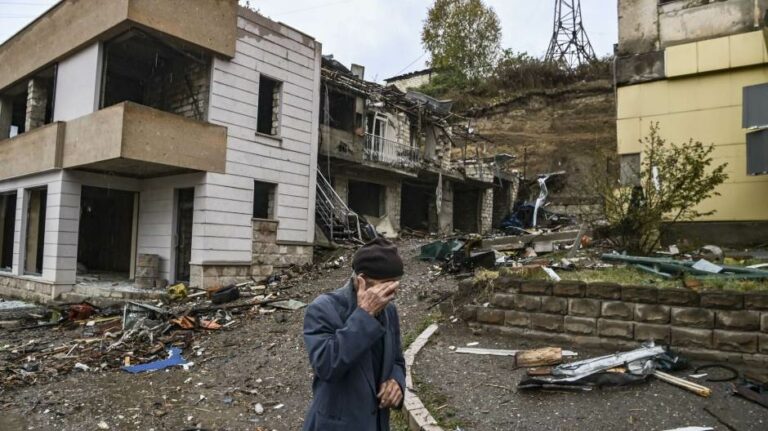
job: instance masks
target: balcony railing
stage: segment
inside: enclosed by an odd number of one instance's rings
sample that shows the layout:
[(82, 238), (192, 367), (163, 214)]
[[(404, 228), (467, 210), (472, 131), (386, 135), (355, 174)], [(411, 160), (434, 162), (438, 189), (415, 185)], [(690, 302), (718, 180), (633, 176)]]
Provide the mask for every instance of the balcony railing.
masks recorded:
[(402, 168), (411, 169), (419, 166), (420, 158), (418, 148), (406, 145), (371, 134), (366, 134), (364, 143), (363, 156), (365, 160), (379, 163), (398, 168)]

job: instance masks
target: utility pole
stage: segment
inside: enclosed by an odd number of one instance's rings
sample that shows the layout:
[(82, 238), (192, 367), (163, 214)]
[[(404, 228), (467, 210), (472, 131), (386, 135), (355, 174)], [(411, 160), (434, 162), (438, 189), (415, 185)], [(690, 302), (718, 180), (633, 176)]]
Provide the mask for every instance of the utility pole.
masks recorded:
[(595, 60), (596, 56), (583, 25), (582, 18), (580, 0), (556, 0), (555, 5), (553, 32), (552, 38), (544, 60), (555, 62), (569, 68), (574, 68), (578, 66)]

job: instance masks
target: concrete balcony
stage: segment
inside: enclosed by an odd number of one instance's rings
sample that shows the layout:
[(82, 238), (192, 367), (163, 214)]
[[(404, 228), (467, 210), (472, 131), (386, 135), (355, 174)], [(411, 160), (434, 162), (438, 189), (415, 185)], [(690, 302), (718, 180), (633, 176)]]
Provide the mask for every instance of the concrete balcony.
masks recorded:
[(0, 180), (60, 168), (72, 168), (138, 178), (149, 178), (197, 171), (224, 172), (225, 168), (227, 136), (226, 128), (186, 118), (130, 102), (124, 102), (65, 123), (54, 123), (0, 142)]

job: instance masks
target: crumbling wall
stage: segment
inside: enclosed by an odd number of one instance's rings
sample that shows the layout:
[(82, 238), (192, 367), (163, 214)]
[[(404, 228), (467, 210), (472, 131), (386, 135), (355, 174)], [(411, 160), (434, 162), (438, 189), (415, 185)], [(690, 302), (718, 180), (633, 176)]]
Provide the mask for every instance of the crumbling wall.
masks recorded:
[[(554, 205), (561, 205), (569, 213), (580, 213), (583, 205), (593, 204), (598, 194), (590, 191), (588, 186), (595, 175), (618, 174), (607, 165), (606, 155), (615, 153), (616, 143), (616, 123), (614, 90), (611, 82), (599, 81), (568, 87), (560, 90), (531, 92), (475, 112), (475, 119), (478, 132), (496, 141), (495, 153), (512, 153), (517, 157), (508, 166), (523, 174), (527, 180), (534, 180), (538, 174), (566, 171), (562, 189), (551, 189), (548, 201)], [(527, 199), (527, 195), (518, 199)]]

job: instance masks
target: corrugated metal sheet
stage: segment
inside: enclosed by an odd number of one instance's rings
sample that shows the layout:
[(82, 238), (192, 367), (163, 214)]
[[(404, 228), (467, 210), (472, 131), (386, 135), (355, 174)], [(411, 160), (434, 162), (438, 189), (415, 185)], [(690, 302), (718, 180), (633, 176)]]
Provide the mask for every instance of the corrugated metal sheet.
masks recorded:
[(762, 129), (747, 134), (747, 171), (749, 175), (759, 175), (768, 174), (768, 129)]
[(761, 84), (759, 85), (747, 86), (743, 88), (743, 128), (748, 128), (768, 126), (768, 84)]

